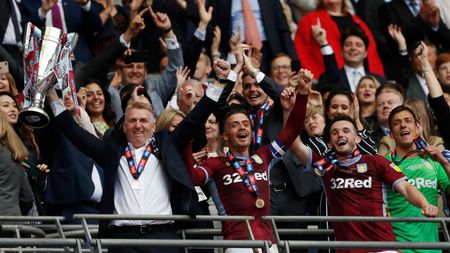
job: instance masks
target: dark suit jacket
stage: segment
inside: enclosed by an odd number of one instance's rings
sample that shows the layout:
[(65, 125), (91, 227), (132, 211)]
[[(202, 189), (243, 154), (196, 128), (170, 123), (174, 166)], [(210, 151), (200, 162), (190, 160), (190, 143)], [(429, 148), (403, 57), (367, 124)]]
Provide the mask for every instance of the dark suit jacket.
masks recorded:
[[(205, 123), (210, 114), (216, 107), (216, 103), (204, 95), (197, 105), (182, 123), (170, 134), (166, 130), (155, 134), (157, 144), (160, 148), (160, 158), (162, 166), (166, 170), (169, 177), (172, 181), (171, 200), (170, 198), (172, 209), (174, 214), (184, 214), (195, 215), (197, 206), (198, 198), (180, 154), (193, 137), (193, 133)], [(102, 197), (101, 209), (101, 213), (106, 214), (112, 214), (114, 209), (114, 189), (117, 172), (119, 165), (120, 158), (124, 153), (127, 142), (124, 132), (120, 127), (113, 130), (108, 138), (102, 142), (98, 139), (82, 129), (78, 126), (69, 113), (66, 111), (56, 117), (55, 119), (59, 127), (75, 146), (99, 164), (104, 170), (105, 174), (104, 193)], [(100, 221), (100, 225), (99, 232), (101, 236), (107, 235), (109, 221)]]
[(441, 20), (438, 31), (433, 31), (429, 24), (425, 23), (420, 16), (414, 17), (408, 7), (403, 0), (394, 0), (379, 7), (379, 19), (381, 23), (381, 31), (385, 33), (385, 37), (391, 41), (391, 48), (396, 51), (397, 45), (391, 38), (388, 33), (388, 24), (394, 24), (399, 25), (408, 45), (408, 49), (413, 49), (412, 44), (418, 41), (425, 40), (425, 37), (439, 47), (441, 46), (446, 50), (450, 49), (450, 31)]
[(411, 75), (410, 73), (408, 85), (406, 92), (408, 100), (409, 99), (413, 98), (421, 100), (428, 104), (427, 96), (424, 91), (420, 83), (415, 74), (412, 73)]
[[(348, 78), (347, 79), (346, 73), (344, 69), (338, 69), (334, 54), (329, 55), (323, 55), (325, 66), (325, 73), (320, 76), (318, 84), (316, 88), (322, 93), (325, 86), (331, 84), (335, 85), (335, 88), (340, 88), (348, 90), (351, 90)], [(386, 81), (384, 77), (381, 76), (374, 73), (369, 72), (367, 68), (365, 68), (366, 75), (374, 76), (382, 85)]]
[[(306, 171), (301, 162), (288, 150), (283, 156), (281, 161), (277, 162), (270, 171), (270, 179), (272, 184), (276, 186), (283, 183), (291, 183), (296, 193), (300, 197), (305, 197), (310, 194), (322, 190), (314, 174)], [(266, 76), (260, 84), (261, 87), (275, 102), (270, 109), (267, 118), (264, 123), (264, 143), (269, 143), (275, 139), (280, 131), (283, 129), (283, 111), (280, 102), (280, 96), (282, 89), (272, 78)]]
[[(74, 32), (78, 33), (79, 37), (77, 44), (74, 51), (76, 60), (86, 63), (90, 62), (92, 57), (89, 49), (88, 42), (93, 36), (95, 32), (99, 31), (102, 25), (97, 7), (98, 4), (94, 1), (91, 1), (91, 9), (86, 13), (75, 0), (63, 0), (63, 8), (66, 26), (68, 32)], [(38, 13), (38, 10), (41, 6), (42, 0), (23, 0), (21, 6), (21, 11), (23, 23), (31, 22), (41, 28), (45, 27), (45, 20), (41, 20)]]
[(8, 22), (11, 17), (11, 13), (12, 7), (9, 0), (2, 0), (4, 1), (0, 1), (0, 43), (3, 42), (4, 37), (8, 24)]
[[(258, 0), (264, 27), (267, 37), (267, 42), (270, 44), (269, 49), (270, 55), (265, 56), (271, 59), (278, 54), (283, 53), (288, 54), (293, 61), (298, 61), (298, 59), (291, 36), (290, 30), (284, 15), (280, 2), (271, 0)], [(212, 26), (218, 25), (221, 30), (221, 43), (220, 48), (222, 53), (226, 53), (230, 51), (229, 44), (229, 40), (231, 36), (232, 29), (231, 24), (231, 7), (232, 1), (216, 0), (211, 0), (210, 5), (214, 7), (213, 15)]]

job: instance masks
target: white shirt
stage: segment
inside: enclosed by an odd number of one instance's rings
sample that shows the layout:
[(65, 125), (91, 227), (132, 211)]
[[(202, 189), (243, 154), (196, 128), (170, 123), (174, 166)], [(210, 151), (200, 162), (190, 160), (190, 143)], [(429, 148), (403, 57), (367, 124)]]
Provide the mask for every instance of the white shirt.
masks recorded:
[[(172, 209), (170, 203), (171, 182), (165, 170), (161, 165), (160, 161), (152, 154), (151, 154), (138, 180), (134, 179), (129, 169), (126, 157), (123, 155), (120, 159), (119, 167), (115, 181), (114, 192), (114, 214), (141, 215), (172, 215)], [(114, 225), (131, 225), (154, 224), (163, 224), (168, 221), (152, 220), (142, 221), (138, 220), (117, 220), (112, 223)], [(136, 165), (139, 163), (145, 150), (146, 145), (136, 149), (132, 149), (134, 160)], [(132, 187), (137, 184), (138, 189)]]
[[(9, 45), (15, 45), (21, 47), (22, 45), (21, 40), (22, 42), (22, 38), (19, 38), (19, 43), (16, 39), (13, 22), (12, 21), (12, 17), (10, 17), (8, 21), (8, 25), (7, 26), (2, 44)], [(17, 18), (19, 29), (19, 34), (22, 34), (21, 21), (21, 14), (17, 5), (18, 1), (20, 4), (20, 0), (12, 0), (13, 6), (11, 6), (11, 11), (15, 11)], [(7, 0), (2, 0), (5, 1), (9, 1)]]
[[(242, 8), (242, 0), (232, 0), (231, 7), (232, 32), (233, 35), (237, 33), (238, 27), (240, 28), (241, 41), (245, 41), (245, 33), (244, 18)], [(247, 1), (255, 16), (258, 29), (260, 35), (261, 41), (268, 40), (264, 29), (263, 24), (260, 8), (258, 0), (245, 0)]]
[(349, 82), (350, 88), (352, 92), (355, 92), (356, 90), (357, 85), (362, 77), (366, 75), (365, 71), (363, 66), (360, 67), (355, 69), (346, 65), (344, 65), (344, 69), (348, 80)]

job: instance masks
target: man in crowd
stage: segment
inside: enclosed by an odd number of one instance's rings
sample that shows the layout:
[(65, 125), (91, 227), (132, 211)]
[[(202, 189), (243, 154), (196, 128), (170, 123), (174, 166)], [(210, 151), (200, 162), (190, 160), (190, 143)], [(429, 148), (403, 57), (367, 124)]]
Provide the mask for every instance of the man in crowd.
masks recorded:
[(389, 136), (390, 128), (388, 118), (391, 111), (396, 107), (403, 104), (405, 100), (405, 93), (402, 87), (397, 84), (393, 83), (386, 83), (378, 88), (375, 95), (376, 97), (376, 110), (377, 116), (378, 126), (372, 134), (372, 136), (377, 144), (378, 145), (381, 139), (385, 136)]
[[(437, 214), (437, 208), (429, 203), (425, 197), (413, 186), (406, 181), (406, 177), (395, 164), (378, 155), (361, 155), (357, 148), (357, 144), (360, 140), (355, 121), (347, 116), (338, 116), (331, 120), (329, 132), (329, 144), (334, 152), (326, 157), (322, 157), (313, 152), (298, 139), (290, 148), (306, 166), (306, 167), (322, 177), (327, 196), (330, 216), (386, 216), (385, 201), (385, 187), (388, 186), (405, 197), (407, 201), (419, 208), (422, 215), (432, 217)], [(333, 224), (336, 240), (369, 241), (396, 241), (391, 224), (387, 222), (338, 222)], [(337, 252), (371, 252), (375, 250), (337, 250)]]
[(326, 36), (326, 31), (321, 27), (320, 23), (312, 28), (314, 38), (318, 43), (320, 45), (325, 65), (325, 73), (320, 76), (319, 80), (318, 89), (320, 90), (328, 84), (336, 84), (336, 87), (342, 88), (356, 92), (356, 87), (362, 77), (367, 75), (374, 76), (380, 83), (384, 83), (385, 79), (377, 74), (369, 72), (367, 68), (365, 68), (364, 63), (368, 53), (367, 51), (369, 40), (367, 36), (361, 28), (353, 28), (341, 35), (342, 51), (344, 62), (344, 66), (342, 69), (338, 69), (333, 50), (328, 44)]

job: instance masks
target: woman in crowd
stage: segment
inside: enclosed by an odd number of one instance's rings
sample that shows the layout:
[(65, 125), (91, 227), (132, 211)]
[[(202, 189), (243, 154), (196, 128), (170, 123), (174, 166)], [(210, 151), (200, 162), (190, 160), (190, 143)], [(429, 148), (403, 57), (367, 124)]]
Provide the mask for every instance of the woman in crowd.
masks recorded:
[(91, 121), (94, 126), (98, 137), (102, 139), (106, 131), (111, 127), (115, 126), (115, 114), (112, 108), (110, 96), (106, 89), (94, 82), (92, 82), (86, 85), (87, 92), (86, 95), (86, 110), (90, 117)]
[(10, 93), (14, 96), (17, 96), (18, 92), (17, 87), (16, 89), (16, 84), (13, 77), (10, 73), (3, 73), (5, 74), (0, 74), (0, 91), (6, 91)]
[(33, 130), (22, 123), (18, 119), (18, 113), (20, 108), (16, 101), (15, 97), (11, 93), (4, 91), (0, 91), (0, 110), (6, 115), (8, 123), (12, 126), (15, 133), (20, 139), (22, 144), (24, 145), (27, 150), (27, 157), (21, 161), (25, 167), (27, 172), (29, 181), (35, 196), (35, 202), (30, 212), (30, 215), (44, 214), (44, 211), (41, 205), (41, 199), (42, 192), (45, 186), (46, 178), (46, 174), (48, 171), (47, 165), (43, 164), (39, 164), (40, 160), (40, 150), (33, 133)]
[(375, 77), (371, 76), (363, 76), (360, 80), (356, 88), (356, 95), (359, 102), (360, 108), (360, 117), (364, 127), (369, 130), (375, 130), (377, 122), (376, 111), (376, 105), (375, 96), (376, 90), (380, 85), (379, 81)]
[(9, 118), (5, 112), (0, 111), (0, 190), (3, 194), (0, 194), (0, 215), (12, 215), (19, 216), (31, 209), (33, 201), (34, 200), (32, 191), (22, 164), (28, 157), (28, 153), (27, 149), (19, 137), (10, 123)]
[(308, 106), (305, 119), (305, 130), (307, 134), (309, 137), (318, 136), (322, 136), (325, 126), (325, 119), (322, 106)]
[[(405, 101), (405, 105), (409, 106), (415, 113), (417, 119), (421, 126), (422, 132), (422, 137), (429, 145), (438, 147), (441, 151), (445, 149), (444, 142), (442, 138), (438, 136), (435, 130), (436, 126), (431, 112), (424, 102), (418, 99), (409, 99)], [(384, 136), (380, 141), (379, 148), (378, 150), (379, 154), (384, 156), (395, 149), (395, 142), (390, 136)]]
[(368, 67), (370, 72), (384, 76), (383, 66), (377, 52), (375, 40), (371, 32), (365, 23), (358, 17), (350, 13), (351, 4), (349, 0), (319, 0), (317, 10), (307, 14), (300, 20), (295, 38), (295, 45), (302, 67), (310, 70), (317, 79), (325, 70), (325, 69), (320, 47), (314, 39), (312, 33), (312, 26), (319, 25), (326, 30), (327, 39), (334, 52), (335, 58), (339, 68), (342, 68), (344, 64), (341, 48), (341, 34), (348, 29), (359, 26), (365, 33), (369, 39), (368, 52)]
[(438, 55), (436, 62), (436, 72), (438, 80), (442, 87), (446, 87), (444, 86), (450, 87), (450, 53), (442, 53)]

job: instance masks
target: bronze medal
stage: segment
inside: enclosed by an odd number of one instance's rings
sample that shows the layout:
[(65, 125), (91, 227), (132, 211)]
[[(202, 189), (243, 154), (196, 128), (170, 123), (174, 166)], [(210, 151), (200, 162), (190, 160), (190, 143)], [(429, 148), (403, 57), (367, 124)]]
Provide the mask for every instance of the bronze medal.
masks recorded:
[(257, 198), (255, 204), (257, 208), (263, 208), (265, 204), (264, 200), (260, 198)]

